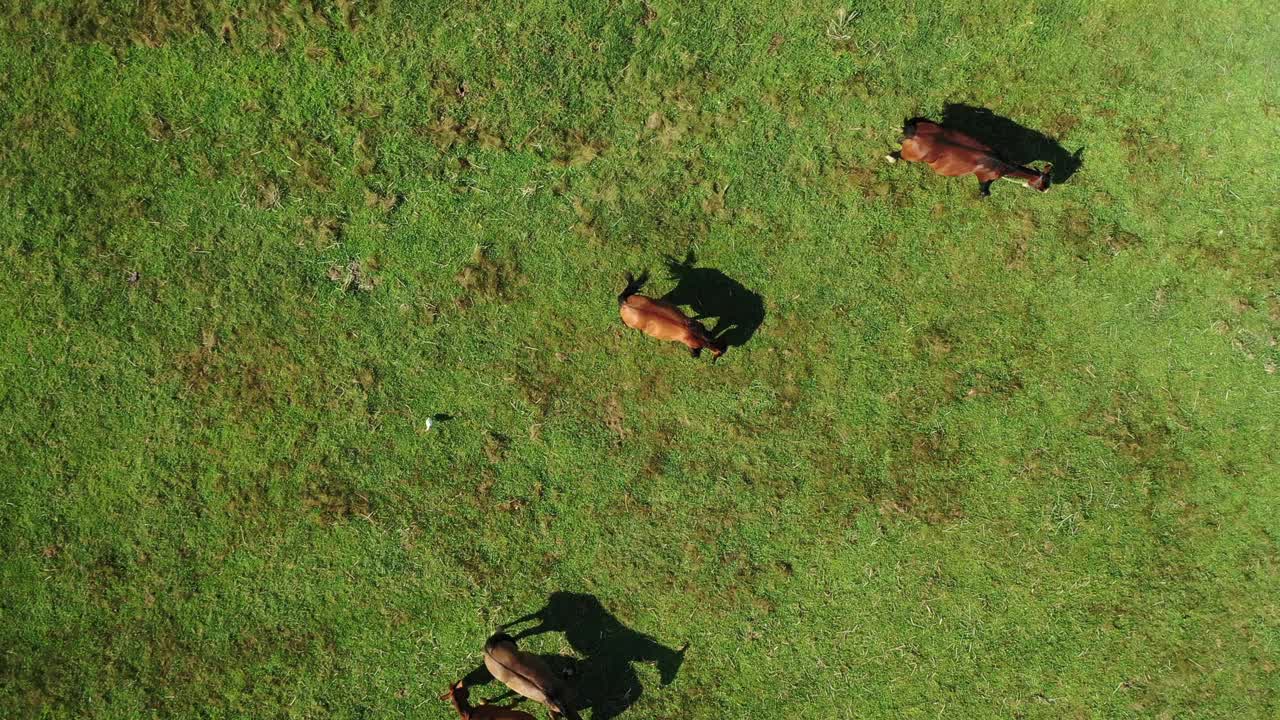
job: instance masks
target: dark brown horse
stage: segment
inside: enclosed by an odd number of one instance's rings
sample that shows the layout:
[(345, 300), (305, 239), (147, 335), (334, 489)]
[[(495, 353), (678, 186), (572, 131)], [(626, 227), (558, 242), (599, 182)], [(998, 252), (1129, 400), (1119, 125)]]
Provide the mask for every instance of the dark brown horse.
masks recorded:
[(459, 681), (440, 697), (451, 701), (461, 720), (535, 720), (534, 716), (529, 713), (509, 707), (505, 707), (486, 703), (478, 706), (472, 706), (469, 702), (469, 692), (464, 681)]

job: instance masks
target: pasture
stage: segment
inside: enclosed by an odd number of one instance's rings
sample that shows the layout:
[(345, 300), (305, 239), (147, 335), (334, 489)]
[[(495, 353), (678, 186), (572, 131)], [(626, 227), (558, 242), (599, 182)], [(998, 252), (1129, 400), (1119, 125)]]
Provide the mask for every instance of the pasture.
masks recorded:
[[(457, 717), (440, 693), (476, 668), (487, 635), (531, 612), (544, 630), (520, 643), (571, 669), (588, 718), (1276, 718), (1280, 704), (1280, 10), (1263, 0), (856, 3), (770, 2), (526, 2), (44, 0), (0, 9), (0, 669), (0, 716), (16, 718)], [(981, 200), (974, 178), (941, 178), (919, 163), (885, 163), (906, 117), (979, 118), (986, 109), (1020, 128), (1019, 159), (1071, 172), (1044, 194), (1000, 182)], [(647, 270), (648, 288), (709, 316), (731, 345), (715, 363), (622, 326), (616, 303), (627, 273)]]

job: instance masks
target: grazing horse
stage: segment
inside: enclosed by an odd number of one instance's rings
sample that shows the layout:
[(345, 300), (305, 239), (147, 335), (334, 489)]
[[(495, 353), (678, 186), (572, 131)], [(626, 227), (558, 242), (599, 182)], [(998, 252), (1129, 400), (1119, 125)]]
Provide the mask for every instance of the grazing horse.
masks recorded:
[(712, 338), (704, 326), (698, 321), (688, 317), (674, 305), (664, 301), (636, 294), (647, 280), (647, 273), (638, 279), (628, 273), (626, 287), (618, 297), (619, 311), (622, 321), (628, 326), (660, 340), (681, 342), (689, 348), (693, 357), (698, 358), (703, 348), (711, 350), (713, 362), (725, 352), (726, 344)]
[(451, 701), (461, 720), (535, 720), (534, 716), (529, 713), (509, 707), (487, 704), (472, 706), (469, 702), (469, 693), (464, 681), (459, 681), (440, 697)]
[(572, 720), (581, 720), (580, 716), (569, 704), (567, 697), (568, 691), (563, 680), (554, 673), (541, 658), (534, 654), (520, 650), (512, 636), (500, 632), (489, 638), (484, 647), (483, 663), (491, 674), (514, 692), (543, 704), (550, 710), (552, 718), (566, 717)]
[(1049, 164), (1041, 171), (1004, 161), (991, 147), (960, 131), (946, 128), (927, 119), (912, 119), (904, 124), (901, 150), (885, 157), (892, 163), (901, 158), (911, 162), (924, 162), (929, 164), (935, 173), (945, 176), (962, 176), (973, 173), (979, 179), (980, 196), (990, 196), (990, 186), (997, 179), (1003, 178), (1019, 182), (1025, 186), (1043, 192), (1049, 189), (1051, 182)]

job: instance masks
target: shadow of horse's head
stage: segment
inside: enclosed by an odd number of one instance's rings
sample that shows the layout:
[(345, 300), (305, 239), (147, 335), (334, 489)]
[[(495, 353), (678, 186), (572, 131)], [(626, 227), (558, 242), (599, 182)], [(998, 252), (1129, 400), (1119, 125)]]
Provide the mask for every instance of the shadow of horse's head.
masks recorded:
[(1053, 183), (1064, 183), (1083, 166), (1083, 146), (1071, 153), (1056, 140), (1045, 134), (1026, 127), (1008, 118), (995, 114), (992, 110), (959, 103), (948, 103), (944, 108), (941, 124), (947, 128), (961, 131), (990, 146), (1006, 161), (1024, 166), (1034, 162), (1047, 162), (1053, 166), (1052, 179)]
[(676, 305), (688, 306), (697, 319), (716, 318), (716, 323), (709, 333), (717, 340), (727, 346), (741, 346), (749, 340), (763, 322), (765, 311), (762, 298), (719, 270), (696, 266), (697, 257), (690, 249), (682, 260), (667, 256), (664, 261), (668, 274), (678, 284), (661, 299)]

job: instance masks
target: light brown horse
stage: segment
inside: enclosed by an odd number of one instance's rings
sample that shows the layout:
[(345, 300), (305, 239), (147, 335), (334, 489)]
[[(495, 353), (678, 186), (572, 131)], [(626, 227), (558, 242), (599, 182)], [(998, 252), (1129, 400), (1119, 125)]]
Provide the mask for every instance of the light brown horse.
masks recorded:
[(514, 692), (543, 704), (550, 710), (552, 718), (564, 716), (574, 720), (582, 720), (576, 711), (568, 704), (568, 690), (562, 678), (553, 673), (543, 660), (535, 654), (519, 650), (515, 640), (508, 634), (499, 632), (488, 639), (484, 648), (484, 664), (491, 674)]
[(698, 358), (703, 348), (711, 350), (713, 362), (726, 351), (725, 343), (712, 338), (702, 323), (688, 317), (675, 306), (664, 301), (636, 294), (647, 280), (647, 274), (637, 278), (628, 273), (626, 287), (618, 297), (619, 311), (622, 321), (628, 326), (660, 340), (680, 342), (689, 348), (692, 356)]
[(441, 698), (450, 700), (458, 713), (460, 720), (535, 720), (534, 716), (529, 713), (509, 707), (486, 704), (475, 706), (469, 705), (469, 691), (466, 687), (464, 681), (460, 680), (449, 689)]
[(990, 196), (990, 186), (997, 179), (1003, 178), (1020, 182), (1025, 186), (1043, 192), (1049, 189), (1051, 182), (1049, 164), (1041, 171), (1007, 162), (989, 146), (964, 133), (924, 119), (908, 120), (904, 126), (900, 150), (886, 157), (891, 163), (900, 158), (912, 162), (924, 162), (929, 164), (935, 173), (945, 176), (962, 176), (973, 173), (978, 179), (980, 196)]

